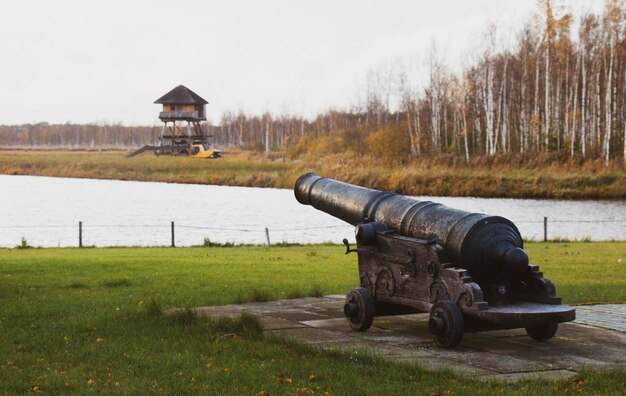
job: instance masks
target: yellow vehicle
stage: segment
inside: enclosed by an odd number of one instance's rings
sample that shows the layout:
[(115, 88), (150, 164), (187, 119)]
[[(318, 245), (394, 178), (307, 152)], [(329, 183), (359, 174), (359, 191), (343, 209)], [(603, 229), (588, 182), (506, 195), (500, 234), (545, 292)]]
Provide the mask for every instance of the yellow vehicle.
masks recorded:
[(221, 151), (216, 149), (205, 149), (202, 144), (194, 144), (191, 149), (190, 154), (192, 158), (221, 158)]

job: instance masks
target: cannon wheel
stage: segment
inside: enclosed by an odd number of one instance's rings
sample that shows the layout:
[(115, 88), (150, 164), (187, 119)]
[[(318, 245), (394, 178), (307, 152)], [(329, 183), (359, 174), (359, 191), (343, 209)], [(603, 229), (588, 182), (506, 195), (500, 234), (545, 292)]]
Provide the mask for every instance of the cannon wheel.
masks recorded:
[(540, 341), (546, 340), (552, 338), (556, 334), (558, 327), (558, 323), (554, 322), (550, 322), (543, 324), (532, 327), (525, 328), (526, 332), (529, 336), (535, 340)]
[(429, 322), (429, 330), (436, 338), (437, 344), (445, 348), (452, 348), (459, 344), (462, 338), (464, 330), (464, 324), (461, 312), (457, 305), (451, 301), (447, 300), (443, 300), (434, 304), (431, 310)]
[(352, 329), (359, 331), (365, 331), (371, 326), (374, 316), (374, 306), (367, 290), (362, 287), (354, 289), (347, 294), (344, 306), (344, 313)]

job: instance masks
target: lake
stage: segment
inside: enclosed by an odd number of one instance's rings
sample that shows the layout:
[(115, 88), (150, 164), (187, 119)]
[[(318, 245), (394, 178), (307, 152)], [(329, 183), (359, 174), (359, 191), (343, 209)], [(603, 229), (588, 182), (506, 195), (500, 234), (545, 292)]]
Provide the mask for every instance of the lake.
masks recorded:
[[(88, 246), (142, 246), (171, 245), (171, 222), (175, 221), (175, 241), (177, 246), (201, 245), (206, 238), (214, 242), (265, 243), (267, 226), (271, 242), (295, 242), (299, 243), (340, 242), (344, 237), (354, 242), (353, 227), (309, 206), (303, 206), (296, 201), (291, 190), (277, 189), (102, 180), (0, 175), (0, 247), (13, 247), (20, 244), (23, 237), (31, 246), (53, 247), (78, 246), (78, 222), (83, 222), (83, 245)], [(553, 238), (604, 240), (626, 240), (626, 201), (583, 201), (430, 197), (415, 197), (422, 200), (432, 200), (459, 209), (507, 217), (516, 224), (525, 239), (543, 240), (543, 218), (548, 217), (548, 237)]]

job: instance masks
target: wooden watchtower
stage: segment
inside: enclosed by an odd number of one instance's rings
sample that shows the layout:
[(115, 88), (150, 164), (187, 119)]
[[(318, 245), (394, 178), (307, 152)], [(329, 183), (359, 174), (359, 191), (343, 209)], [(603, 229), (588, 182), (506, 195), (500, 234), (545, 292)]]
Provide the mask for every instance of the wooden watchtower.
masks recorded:
[[(162, 104), (163, 108), (159, 115), (160, 120), (164, 123), (161, 134), (160, 141), (160, 146), (164, 146), (181, 147), (180, 154), (184, 153), (190, 154), (192, 145), (197, 144), (202, 144), (205, 148), (209, 148), (211, 136), (205, 131), (201, 122), (206, 120), (206, 107), (207, 101), (183, 85), (179, 85), (154, 102), (156, 104)], [(186, 125), (182, 123), (186, 121)]]

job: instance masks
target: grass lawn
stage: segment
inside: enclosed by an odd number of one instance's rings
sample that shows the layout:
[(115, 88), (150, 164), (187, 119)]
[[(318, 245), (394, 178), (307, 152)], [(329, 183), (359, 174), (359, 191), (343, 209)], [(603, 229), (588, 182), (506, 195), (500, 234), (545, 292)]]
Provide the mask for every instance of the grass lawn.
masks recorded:
[[(551, 394), (555, 392), (605, 394), (624, 394), (626, 378), (625, 370), (583, 373), (573, 381), (526, 380), (513, 384), (485, 383), (446, 371), (428, 372), (413, 364), (390, 363), (377, 357), (321, 351), (283, 340), (263, 338), (252, 319), (246, 318), (231, 323), (194, 320), (186, 316), (171, 318), (156, 315), (160, 309), (224, 304), (253, 299), (274, 299), (317, 294), (344, 293), (357, 283), (356, 256), (343, 256), (343, 248), (335, 244), (265, 248), (261, 246), (192, 248), (0, 249), (0, 394), (32, 393), (79, 394), (94, 392), (138, 394), (273, 394), (441, 394)], [(557, 291), (566, 303), (626, 301), (626, 242), (609, 243), (528, 243), (527, 249), (531, 258), (557, 286)]]

